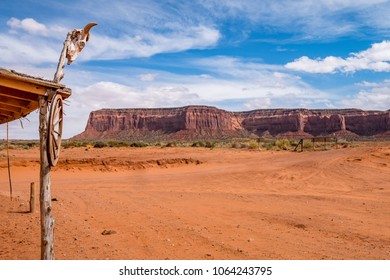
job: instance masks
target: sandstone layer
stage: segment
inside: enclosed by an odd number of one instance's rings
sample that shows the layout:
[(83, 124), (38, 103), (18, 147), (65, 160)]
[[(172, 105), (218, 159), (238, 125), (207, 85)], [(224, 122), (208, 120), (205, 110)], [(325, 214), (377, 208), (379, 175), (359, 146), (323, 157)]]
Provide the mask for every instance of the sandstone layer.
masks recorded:
[(288, 137), (292, 138), (343, 135), (344, 136), (383, 138), (390, 138), (390, 111), (365, 111), (357, 109), (320, 109), (316, 110), (304, 109), (264, 109), (242, 112), (232, 112), (208, 106), (188, 106), (177, 108), (141, 109), (104, 109), (91, 112), (84, 132), (72, 138), (76, 140), (121, 139), (168, 139), (185, 140), (256, 136), (265, 137)]

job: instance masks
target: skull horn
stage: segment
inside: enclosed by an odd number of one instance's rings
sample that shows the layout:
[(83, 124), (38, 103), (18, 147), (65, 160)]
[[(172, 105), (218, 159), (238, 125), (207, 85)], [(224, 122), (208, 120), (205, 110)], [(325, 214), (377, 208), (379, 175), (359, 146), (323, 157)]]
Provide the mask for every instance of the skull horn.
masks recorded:
[(86, 36), (86, 37), (87, 42), (89, 38), (89, 34), (90, 30), (92, 27), (97, 25), (97, 23), (93, 22), (92, 23), (88, 23), (84, 28), (83, 31), (83, 35)]

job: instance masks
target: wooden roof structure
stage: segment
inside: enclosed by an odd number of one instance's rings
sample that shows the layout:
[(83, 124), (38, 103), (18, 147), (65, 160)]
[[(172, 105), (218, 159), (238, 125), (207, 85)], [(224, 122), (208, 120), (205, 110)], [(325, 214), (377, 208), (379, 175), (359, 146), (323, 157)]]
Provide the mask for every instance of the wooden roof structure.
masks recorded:
[(59, 93), (62, 97), (64, 99), (68, 98), (71, 94), (71, 90), (64, 85), (40, 78), (35, 77), (2, 68), (0, 68), (0, 124), (6, 123), (23, 117), (39, 108), (39, 98), (47, 94), (49, 102), (54, 93)]
[[(65, 64), (65, 59), (68, 59), (68, 65), (72, 63), (78, 56), (85, 46), (89, 38), (89, 32), (91, 28), (97, 24), (93, 22), (88, 24), (82, 29), (74, 29), (67, 34), (57, 67), (53, 80), (47, 80), (19, 73), (15, 71), (0, 68), (0, 124), (6, 123), (24, 117), (33, 111), (39, 109), (40, 154), (40, 205), (41, 227), (41, 260), (54, 260), (54, 221), (52, 213), (50, 187), (51, 183), (50, 176), (51, 167), (55, 166), (58, 160), (60, 151), (62, 134), (63, 114), (63, 99), (68, 98), (71, 94), (71, 90), (60, 82), (64, 75), (63, 71)], [(10, 182), (10, 193), (12, 199), (12, 187)]]

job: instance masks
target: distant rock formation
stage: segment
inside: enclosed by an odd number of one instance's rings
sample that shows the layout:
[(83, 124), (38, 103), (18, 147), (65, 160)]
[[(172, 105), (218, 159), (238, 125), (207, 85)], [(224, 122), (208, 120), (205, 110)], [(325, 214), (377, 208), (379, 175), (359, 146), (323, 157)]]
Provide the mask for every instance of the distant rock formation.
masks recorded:
[(73, 137), (72, 140), (88, 140), (107, 139), (160, 140), (164, 139), (181, 140), (210, 139), (254, 136), (279, 138), (283, 137), (292, 138), (340, 135), (361, 137), (390, 138), (390, 111), (365, 111), (357, 109), (320, 109), (316, 110), (302, 109), (262, 109), (244, 112), (231, 112), (208, 106), (187, 106), (178, 108), (140, 109), (104, 109), (91, 112), (88, 121), (85, 131)]

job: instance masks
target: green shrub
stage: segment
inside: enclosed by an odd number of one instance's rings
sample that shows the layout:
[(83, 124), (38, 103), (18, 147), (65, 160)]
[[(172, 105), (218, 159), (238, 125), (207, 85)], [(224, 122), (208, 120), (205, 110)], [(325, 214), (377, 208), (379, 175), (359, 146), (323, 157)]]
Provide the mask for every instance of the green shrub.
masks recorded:
[(249, 147), (247, 148), (254, 150), (254, 149), (258, 149), (259, 147), (259, 143), (256, 141), (252, 141), (249, 143)]
[(204, 142), (200, 141), (197, 141), (193, 143), (192, 146), (193, 147), (205, 147), (206, 146)]
[(248, 143), (241, 143), (240, 146), (240, 148), (248, 148), (249, 147)]
[(28, 142), (27, 141), (26, 146), (30, 148), (35, 147), (39, 147), (39, 142)]
[(167, 147), (176, 147), (177, 145), (177, 143), (175, 142), (169, 142), (164, 146)]
[(297, 146), (298, 142), (297, 140), (290, 140), (290, 146), (294, 147)]
[(290, 141), (287, 139), (278, 139), (275, 143), (275, 144), (279, 149), (286, 150), (288, 149), (290, 145)]
[(310, 140), (306, 140), (308, 141), (304, 141), (303, 144), (303, 148), (306, 149), (312, 149), (313, 147), (313, 142)]
[(107, 146), (107, 144), (103, 142), (99, 141), (97, 142), (92, 146), (95, 148), (103, 148)]
[(148, 145), (147, 143), (141, 142), (134, 142), (130, 144), (130, 147), (147, 147)]
[(106, 144), (110, 147), (127, 147), (129, 146), (127, 142), (119, 141), (110, 141)]
[(87, 147), (88, 143), (87, 142), (73, 141), (63, 141), (62, 143), (62, 147), (66, 149), (68, 148), (75, 147)]
[(275, 145), (275, 141), (271, 141), (273, 142), (267, 142), (263, 143), (263, 147), (268, 150), (270, 150), (274, 149)]
[(215, 142), (211, 142), (207, 141), (205, 144), (205, 147), (208, 148), (215, 148), (216, 143)]
[(240, 148), (241, 147), (239, 143), (237, 142), (233, 142), (231, 145), (232, 148)]

